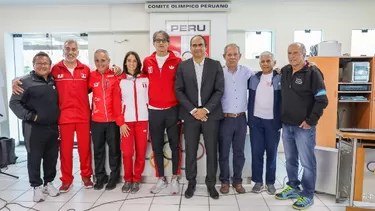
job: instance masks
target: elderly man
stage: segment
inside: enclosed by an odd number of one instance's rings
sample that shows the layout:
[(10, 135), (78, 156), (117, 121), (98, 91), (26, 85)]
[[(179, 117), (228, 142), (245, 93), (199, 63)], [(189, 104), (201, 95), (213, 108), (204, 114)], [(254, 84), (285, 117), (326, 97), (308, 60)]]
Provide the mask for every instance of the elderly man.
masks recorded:
[[(276, 199), (288, 199), (299, 198), (293, 205), (293, 208), (301, 210), (310, 207), (314, 202), (314, 196), (316, 177), (316, 160), (314, 150), (316, 143), (316, 126), (325, 109), (328, 104), (328, 100), (322, 74), (316, 66), (311, 66), (305, 61), (306, 49), (302, 43), (294, 43), (288, 46), (288, 56), (289, 64), (282, 68), (281, 86), (282, 104), (281, 114), (282, 118), (283, 142), (286, 160), (286, 167), (288, 179), (288, 187), (280, 193), (276, 194)], [(302, 181), (298, 181), (298, 157), (304, 169), (302, 179)], [(299, 184), (302, 184), (303, 191), (299, 191)]]
[(264, 189), (263, 176), (263, 170), (264, 152), (266, 152), (267, 159), (266, 164), (266, 179), (265, 177), (266, 190), (269, 194), (274, 195), (276, 191), (274, 186), (276, 178), (276, 167), (277, 149), (280, 139), (281, 117), (280, 110), (281, 98), (280, 81), (281, 77), (276, 70), (273, 69), (276, 63), (273, 54), (267, 51), (262, 53), (261, 53), (259, 61), (262, 71), (252, 76), (249, 82), (248, 124), (250, 129), (250, 135), (252, 159), (252, 180), (255, 184), (251, 192), (259, 193)]
[(232, 183), (237, 193), (245, 193), (245, 190), (242, 185), (242, 172), (245, 161), (244, 151), (247, 128), (246, 123), (247, 95), (247, 87), (248, 79), (254, 74), (253, 71), (246, 67), (238, 64), (241, 57), (240, 49), (237, 45), (232, 43), (225, 46), (223, 56), (226, 61), (226, 65), (223, 67), (225, 86), (223, 97), (221, 101), (224, 115), (224, 119), (220, 120), (219, 141), (219, 154), (220, 176), (221, 185), (220, 192), (226, 195), (229, 191), (230, 178), (229, 167), (229, 158), (230, 148), (232, 145), (233, 155), (233, 176)]

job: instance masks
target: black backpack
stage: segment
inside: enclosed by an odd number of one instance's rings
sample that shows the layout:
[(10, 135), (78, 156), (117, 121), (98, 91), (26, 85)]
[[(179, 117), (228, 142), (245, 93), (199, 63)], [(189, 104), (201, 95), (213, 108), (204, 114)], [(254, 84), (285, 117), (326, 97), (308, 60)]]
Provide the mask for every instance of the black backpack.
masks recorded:
[(4, 168), (11, 164), (15, 164), (18, 157), (15, 154), (15, 140), (12, 138), (4, 137), (0, 137), (0, 168)]

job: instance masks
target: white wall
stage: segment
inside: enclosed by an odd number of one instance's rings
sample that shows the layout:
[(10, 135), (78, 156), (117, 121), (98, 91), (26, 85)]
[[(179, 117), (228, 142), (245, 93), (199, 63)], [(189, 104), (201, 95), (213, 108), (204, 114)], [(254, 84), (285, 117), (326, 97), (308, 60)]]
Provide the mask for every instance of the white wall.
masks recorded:
[[(58, 6), (0, 6), (0, 71), (5, 71), (4, 37), (4, 33), (57, 32), (87, 32), (92, 34), (89, 45), (90, 52), (106, 43), (112, 51), (113, 60), (121, 65), (123, 53), (133, 45), (143, 58), (150, 49), (145, 49), (149, 44), (148, 34), (150, 21), (149, 14), (145, 12), (143, 3), (130, 5)], [(262, 3), (233, 3), (231, 11), (228, 15), (227, 26), (224, 22), (223, 26), (228, 28), (227, 42), (237, 42), (244, 51), (245, 43), (244, 31), (249, 30), (255, 30), (266, 29), (275, 31), (276, 56), (280, 65), (286, 64), (286, 50), (289, 43), (293, 42), (293, 34), (295, 29), (323, 29), (323, 40), (337, 40), (343, 44), (343, 53), (350, 52), (351, 30), (363, 28), (375, 28), (373, 7), (375, 9), (375, 2), (357, 3), (353, 2), (331, 3), (327, 2), (315, 3), (310, 2), (300, 3), (295, 2), (291, 3), (268, 2)], [(247, 64), (255, 70), (258, 66), (257, 61), (245, 60), (244, 56), (240, 63)], [(8, 124), (3, 122), (0, 135), (8, 135), (9, 131)], [(116, 45), (112, 41), (128, 37), (131, 42)]]

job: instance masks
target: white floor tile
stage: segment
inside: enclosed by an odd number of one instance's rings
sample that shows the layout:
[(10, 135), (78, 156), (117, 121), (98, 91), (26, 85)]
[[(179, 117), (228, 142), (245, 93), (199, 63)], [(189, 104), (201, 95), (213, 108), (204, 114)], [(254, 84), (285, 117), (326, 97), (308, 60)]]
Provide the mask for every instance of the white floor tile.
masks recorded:
[(31, 189), (30, 184), (28, 181), (19, 180), (19, 181), (8, 187), (7, 190), (13, 190), (24, 191), (29, 190)]
[(118, 211), (121, 207), (123, 203), (124, 202), (119, 202), (111, 203), (113, 202), (101, 203), (97, 203), (99, 202), (95, 203), (92, 207), (90, 211)]
[(9, 202), (15, 199), (20, 196), (27, 191), (23, 191), (7, 190), (3, 190), (5, 191), (0, 191), (0, 198), (7, 201), (8, 202)]
[[(84, 211), (90, 208), (93, 204), (94, 203), (89, 203), (73, 202), (69, 202), (63, 206), (60, 210), (61, 211), (66, 211), (70, 209), (74, 209), (76, 211)], [(92, 211), (96, 211), (94, 210), (89, 210)]]
[(332, 206), (328, 206), (329, 210), (332, 211), (346, 211), (346, 207), (342, 206), (338, 207)]
[(210, 207), (206, 205), (206, 206), (190, 205), (182, 205), (181, 204), (180, 211), (210, 211)]
[[(149, 211), (150, 205), (149, 203), (148, 205), (142, 204), (126, 204), (124, 203), (121, 208), (120, 211)], [(190, 211), (192, 210), (188, 210), (186, 211)]]
[(152, 204), (150, 208), (150, 211), (178, 211), (179, 209), (179, 205), (158, 205)]
[[(26, 211), (30, 209), (28, 208), (31, 208), (37, 203), (33, 202), (16, 202), (19, 204), (11, 204), (6, 207), (12, 211)], [(25, 207), (22, 207), (23, 205)], [(22, 206), (20, 206), (21, 204)], [(5, 208), (4, 210), (6, 210)]]
[(275, 196), (274, 195), (270, 195), (265, 192), (264, 192), (262, 193), (261, 193), (268, 206), (281, 206), (286, 205), (286, 206), (290, 205), (290, 207), (293, 203), (293, 201), (291, 200), (279, 200), (275, 199)]
[(243, 208), (247, 208), (251, 206), (265, 206), (267, 205), (266, 202), (263, 197), (262, 194), (247, 193), (245, 194), (236, 195), (237, 201), (238, 201), (238, 205)]
[(324, 205), (329, 206), (336, 206), (334, 207), (345, 206), (349, 204), (347, 202), (341, 203), (336, 203), (336, 201), (335, 196), (324, 194), (316, 194), (316, 195)]
[(92, 189), (82, 189), (73, 196), (70, 201), (75, 202), (82, 202), (87, 203), (89, 202), (94, 203), (103, 193), (103, 191), (99, 191)]
[[(292, 209), (292, 205), (289, 206), (285, 205), (281, 205), (277, 206), (269, 206), (270, 210), (271, 211), (296, 211), (293, 207)], [(309, 211), (331, 211), (325, 206), (320, 206), (322, 207), (316, 206), (312, 206), (307, 209)]]
[(227, 210), (234, 211), (239, 211), (239, 207), (237, 206), (222, 206), (224, 205), (218, 206), (214, 206), (210, 205), (210, 211), (229, 211)]
[(156, 194), (158, 195), (155, 195), (152, 203), (154, 204), (165, 205), (179, 205), (181, 200), (183, 196), (179, 195), (162, 195)]
[(23, 194), (18, 197), (19, 198), (14, 199), (15, 202), (33, 202), (33, 189), (29, 189), (29, 190), (24, 192)]
[(240, 211), (270, 211), (269, 207), (266, 205), (264, 206), (254, 206), (240, 207)]
[(60, 195), (55, 197), (47, 196), (46, 201), (47, 202), (66, 202), (70, 200), (75, 194), (76, 193), (70, 192), (66, 193), (60, 193)]
[(238, 207), (238, 205), (237, 201), (236, 196), (232, 194), (227, 194), (229, 195), (220, 195), (218, 200), (217, 198), (216, 200), (209, 197), (209, 203), (211, 207), (214, 206), (231, 206)]
[(58, 202), (43, 202), (41, 203), (37, 203), (33, 208), (40, 211), (56, 211), (60, 210), (60, 208), (66, 203)]
[(181, 205), (194, 205), (205, 206), (209, 206), (209, 201), (208, 196), (198, 195), (195, 194), (193, 197), (188, 199), (183, 196), (181, 201)]
[(114, 192), (110, 191), (105, 191), (100, 197), (99, 199), (98, 197), (97, 203), (111, 202), (120, 201), (121, 201), (121, 205), (125, 201), (128, 195), (128, 193), (123, 193), (118, 191)]

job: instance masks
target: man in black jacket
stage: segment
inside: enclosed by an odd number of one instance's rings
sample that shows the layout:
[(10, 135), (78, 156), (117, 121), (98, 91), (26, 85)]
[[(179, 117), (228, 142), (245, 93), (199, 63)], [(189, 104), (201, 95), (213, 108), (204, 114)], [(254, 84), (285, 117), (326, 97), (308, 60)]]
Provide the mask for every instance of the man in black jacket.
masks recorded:
[[(51, 68), (51, 60), (47, 53), (41, 52), (34, 56), (33, 61), (34, 71), (20, 79), (24, 92), (19, 95), (13, 94), (10, 100), (9, 106), (15, 115), (22, 120), (23, 132), (24, 139), (27, 152), (27, 164), (30, 184), (34, 189), (34, 195), (33, 200), (37, 203), (45, 200), (43, 192), (53, 197), (59, 195), (59, 191), (53, 186), (52, 182), (55, 178), (56, 174), (56, 167), (58, 155), (59, 143), (58, 139), (59, 133), (57, 123), (60, 113), (58, 105), (58, 97), (54, 80), (50, 74)], [(40, 166), (43, 158), (43, 168), (44, 176), (42, 181), (40, 174)]]
[(206, 48), (206, 41), (203, 36), (196, 35), (190, 39), (190, 47), (193, 57), (180, 63), (177, 69), (175, 82), (176, 96), (181, 105), (180, 110), (180, 115), (184, 122), (184, 131), (186, 158), (185, 160), (186, 166), (186, 177), (189, 183), (185, 193), (185, 198), (191, 198), (194, 194), (196, 186), (197, 166), (197, 152), (200, 139), (200, 134), (203, 133), (207, 159), (206, 162), (207, 169), (206, 184), (210, 197), (217, 200), (220, 196), (215, 188), (217, 169), (217, 144), (218, 146), (219, 124), (220, 120), (224, 118), (221, 104), (221, 100), (224, 90), (224, 77), (223, 70), (219, 62), (205, 56)]
[[(276, 199), (298, 199), (292, 206), (296, 209), (305, 209), (313, 205), (316, 179), (316, 160), (314, 150), (316, 143), (316, 126), (325, 109), (328, 104), (328, 100), (322, 74), (316, 66), (311, 66), (305, 61), (306, 49), (302, 43), (293, 43), (288, 48), (288, 55), (289, 65), (282, 68), (281, 87), (282, 104), (281, 116), (283, 125), (282, 132), (282, 136), (286, 160), (286, 167), (288, 179), (287, 188), (280, 193), (276, 194)], [(301, 164), (304, 169), (301, 182), (298, 179), (298, 157), (300, 158)], [(303, 191), (299, 192), (299, 185), (302, 184)]]

